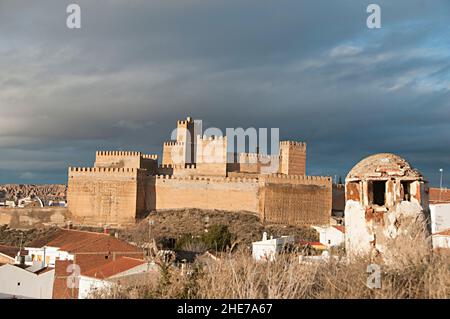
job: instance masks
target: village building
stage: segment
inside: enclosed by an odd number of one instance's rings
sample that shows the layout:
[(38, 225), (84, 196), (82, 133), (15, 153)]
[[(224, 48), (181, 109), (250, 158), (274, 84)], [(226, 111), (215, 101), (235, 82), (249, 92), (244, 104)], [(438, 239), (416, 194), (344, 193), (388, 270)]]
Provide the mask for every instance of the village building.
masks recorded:
[(401, 237), (406, 238), (411, 234), (412, 228), (423, 228), (424, 241), (426, 240), (429, 217), (428, 186), (427, 182), (420, 172), (412, 168), (406, 160), (397, 155), (388, 153), (382, 153), (370, 156), (359, 162), (348, 174), (346, 178), (346, 197), (345, 218), (346, 240), (346, 253), (352, 255), (370, 253), (374, 256), (383, 256), (389, 249), (390, 245)]
[(55, 270), (53, 268), (43, 267), (23, 267), (19, 265), (6, 264), (0, 267), (0, 294), (8, 296), (10, 298), (21, 298), (44, 299), (51, 299), (53, 294), (53, 287)]
[(136, 258), (126, 257), (119, 257), (119, 258), (106, 264), (82, 272), (79, 278), (78, 300), (92, 297), (94, 293), (98, 293), (107, 292), (117, 288), (122, 285), (135, 286), (151, 283), (155, 283), (159, 277), (159, 270), (155, 263)]
[(345, 242), (345, 226), (339, 225), (333, 225), (329, 227), (312, 227), (314, 228), (318, 231), (319, 235), (319, 242), (328, 248), (339, 246)]
[(259, 261), (263, 260), (264, 261), (275, 261), (277, 254), (282, 253), (283, 249), (290, 245), (294, 244), (294, 236), (282, 236), (278, 238), (273, 238), (272, 236), (268, 240), (266, 231), (265, 233), (264, 231), (263, 236), (261, 241), (253, 242), (252, 245), (252, 255), (255, 260)]

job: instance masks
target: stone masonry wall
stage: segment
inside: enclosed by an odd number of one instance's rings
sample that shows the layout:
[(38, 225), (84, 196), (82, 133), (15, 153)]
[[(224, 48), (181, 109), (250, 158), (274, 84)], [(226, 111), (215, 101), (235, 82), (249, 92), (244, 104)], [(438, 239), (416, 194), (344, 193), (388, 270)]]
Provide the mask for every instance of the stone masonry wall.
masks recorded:
[(68, 191), (68, 196), (67, 196), (69, 211), (73, 215), (74, 222), (88, 224), (134, 224), (138, 208), (137, 205), (137, 180), (139, 176), (145, 175), (145, 171), (141, 171), (133, 168), (69, 168)]
[(285, 176), (279, 174), (276, 176), (268, 176), (261, 182), (264, 183), (261, 194), (261, 217), (265, 222), (286, 224), (299, 226), (314, 225), (329, 225), (332, 208), (332, 183), (331, 178), (327, 177), (306, 176), (298, 175)]

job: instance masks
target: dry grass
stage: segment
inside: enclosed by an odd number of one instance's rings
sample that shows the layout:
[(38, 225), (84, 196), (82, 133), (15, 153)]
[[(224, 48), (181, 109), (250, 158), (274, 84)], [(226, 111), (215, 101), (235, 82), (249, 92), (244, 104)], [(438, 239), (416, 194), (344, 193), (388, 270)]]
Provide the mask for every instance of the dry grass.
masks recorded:
[(300, 264), (296, 255), (280, 255), (275, 262), (255, 262), (248, 253), (240, 252), (230, 256), (224, 256), (222, 260), (209, 262), (201, 266), (195, 267), (190, 275), (183, 274), (178, 270), (171, 268), (161, 268), (161, 276), (158, 284), (128, 287), (123, 287), (115, 291), (113, 295), (106, 293), (103, 298), (113, 296), (120, 298), (192, 298), (196, 299), (213, 298), (268, 298), (272, 299), (327, 298), (443, 298), (450, 298), (450, 266), (448, 257), (430, 254), (426, 259), (419, 263), (411, 262), (381, 266), (381, 289), (370, 289), (367, 285), (368, 274), (367, 267), (371, 262), (367, 259), (358, 258), (350, 262), (330, 260), (326, 262), (307, 264)]
[[(121, 298), (188, 298), (199, 299), (210, 298), (214, 299), (223, 298), (251, 299), (256, 298), (283, 299), (340, 299), (363, 298), (411, 299), (450, 298), (450, 255), (434, 253), (430, 248), (429, 242), (425, 239), (426, 229), (418, 223), (407, 229), (407, 235), (386, 243), (389, 250), (388, 259), (372, 259), (367, 256), (355, 256), (338, 260), (333, 258), (316, 262), (299, 263), (299, 254), (280, 254), (274, 262), (256, 262), (244, 248), (233, 254), (224, 253), (219, 260), (210, 260), (195, 265), (187, 274), (174, 267), (161, 266), (160, 277), (158, 284), (122, 287), (111, 292), (103, 292), (102, 298), (114, 297)], [(372, 289), (368, 287), (368, 266), (376, 262), (381, 268), (381, 287)]]

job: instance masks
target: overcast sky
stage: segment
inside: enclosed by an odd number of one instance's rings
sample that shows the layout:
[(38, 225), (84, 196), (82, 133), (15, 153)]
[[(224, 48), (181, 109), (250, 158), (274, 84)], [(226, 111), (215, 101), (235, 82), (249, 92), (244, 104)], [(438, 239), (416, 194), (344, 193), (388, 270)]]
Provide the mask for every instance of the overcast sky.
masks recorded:
[[(310, 175), (344, 175), (363, 157), (379, 152), (393, 152), (405, 157), (435, 185), (439, 185), (439, 168), (444, 168), (444, 186), (450, 186), (450, 0), (342, 0), (338, 1), (322, 0), (95, 0), (41, 1), (0, 0), (0, 183), (66, 183), (67, 166), (92, 166), (96, 150), (134, 150), (159, 154), (177, 120), (190, 116), (203, 119), (206, 127), (279, 127), (281, 138), (308, 142), (307, 170)], [(81, 5), (81, 30), (71, 30), (66, 27), (66, 6), (72, 2)], [(382, 29), (367, 29), (366, 6), (374, 2), (382, 7)]]

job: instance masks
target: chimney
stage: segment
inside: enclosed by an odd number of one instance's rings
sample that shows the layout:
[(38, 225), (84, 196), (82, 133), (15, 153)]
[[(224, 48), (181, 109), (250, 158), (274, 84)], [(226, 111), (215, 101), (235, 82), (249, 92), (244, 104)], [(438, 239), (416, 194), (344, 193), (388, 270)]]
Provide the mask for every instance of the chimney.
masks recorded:
[(267, 240), (267, 232), (263, 232), (263, 235), (262, 240), (265, 241)]

